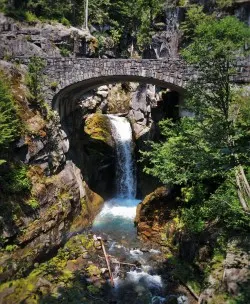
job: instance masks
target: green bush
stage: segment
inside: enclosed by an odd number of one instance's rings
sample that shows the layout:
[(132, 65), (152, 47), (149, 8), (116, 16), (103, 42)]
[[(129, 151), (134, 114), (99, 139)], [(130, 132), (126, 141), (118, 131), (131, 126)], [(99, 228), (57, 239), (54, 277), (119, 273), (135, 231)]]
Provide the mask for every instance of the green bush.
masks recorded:
[(44, 77), (43, 76), (43, 70), (45, 66), (45, 62), (42, 58), (35, 56), (30, 59), (30, 61), (28, 67), (28, 74), (26, 78), (27, 86), (28, 86), (30, 95), (29, 98), (30, 101), (36, 104), (38, 104), (43, 100), (42, 91), (42, 81)]
[(69, 27), (71, 25), (69, 20), (67, 18), (63, 17), (61, 18), (61, 22), (64, 26), (68, 26)]
[(37, 16), (32, 13), (33, 12), (28, 11), (24, 13), (25, 21), (27, 21), (29, 23), (37, 22), (38, 20)]
[(7, 164), (0, 166), (4, 168), (2, 168), (0, 178), (1, 189), (4, 193), (11, 194), (16, 194), (20, 193), (24, 194), (28, 192), (31, 188), (31, 182), (28, 176), (27, 175), (27, 167), (21, 164)]
[(64, 46), (60, 47), (60, 54), (64, 57), (69, 57), (69, 56), (71, 52)]
[(35, 210), (39, 208), (39, 202), (36, 200), (38, 199), (32, 198), (27, 201), (27, 205), (31, 207), (31, 208)]
[(4, 156), (11, 143), (17, 138), (20, 132), (20, 122), (18, 117), (16, 108), (10, 89), (9, 85), (7, 80), (1, 72), (0, 74), (0, 127), (1, 125), (0, 132), (0, 158)]

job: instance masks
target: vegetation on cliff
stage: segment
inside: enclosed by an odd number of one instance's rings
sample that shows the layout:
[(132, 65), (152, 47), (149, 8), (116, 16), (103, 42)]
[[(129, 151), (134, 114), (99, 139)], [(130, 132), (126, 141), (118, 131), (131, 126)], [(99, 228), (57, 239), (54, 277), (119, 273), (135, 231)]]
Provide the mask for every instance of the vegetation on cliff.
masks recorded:
[[(151, 143), (152, 150), (143, 154), (143, 158), (147, 160), (149, 164), (144, 171), (157, 177), (165, 184), (181, 187), (182, 193), (183, 208), (181, 212), (182, 219), (187, 229), (197, 233), (202, 231), (209, 221), (226, 229), (241, 230), (249, 230), (249, 220), (248, 207), (250, 198), (248, 193), (249, 151), (249, 97), (240, 90), (233, 87), (230, 83), (230, 78), (235, 72), (232, 63), (237, 54), (238, 58), (244, 55), (244, 43), (250, 39), (250, 29), (234, 17), (226, 17), (218, 20), (214, 15), (206, 16), (201, 10), (192, 8), (184, 25), (184, 33), (188, 32), (193, 41), (181, 52), (188, 63), (195, 64), (200, 71), (199, 76), (189, 85), (185, 108), (193, 115), (182, 118), (174, 124), (171, 120), (162, 121), (160, 125), (162, 133), (166, 140), (160, 143)], [(192, 27), (194, 20), (198, 21), (195, 28)], [(241, 205), (243, 200), (246, 206)]]
[[(0, 84), (0, 122), (1, 126), (0, 133), (0, 154), (1, 152), (0, 158), (7, 158), (7, 152), (11, 143), (16, 139), (20, 131), (20, 123), (19, 118), (17, 114), (17, 110), (13, 100), (8, 81), (1, 72), (0, 77), (1, 77)], [(4, 163), (2, 159), (0, 162)]]
[[(98, 41), (98, 52), (101, 53), (106, 44), (117, 46), (120, 52), (124, 52), (128, 55), (125, 50), (130, 43), (141, 48), (149, 43), (152, 35), (155, 31), (155, 21), (159, 18), (164, 15), (163, 6), (166, 0), (148, 0), (124, 1), (102, 0), (89, 1), (89, 24), (95, 26), (98, 30), (95, 34)], [(74, 1), (70, 0), (59, 1), (59, 0), (52, 1), (48, 0), (12, 1), (0, 0), (0, 9), (4, 11), (10, 16), (31, 23), (35, 23), (39, 18), (41, 21), (48, 20), (55, 20), (60, 22), (67, 26), (71, 24), (77, 26), (83, 26), (85, 19), (85, 0), (78, 0)], [(111, 38), (104, 42), (107, 37)]]
[(14, 160), (13, 159), (13, 155), (12, 146), (11, 146), (21, 133), (21, 121), (20, 117), (18, 113), (18, 108), (16, 103), (11, 92), (10, 86), (10, 82), (6, 76), (1, 72), (0, 75), (1, 76), (0, 85), (0, 153), (0, 200), (3, 194), (5, 193), (9, 195), (9, 193), (16, 194), (27, 191), (30, 187), (30, 183), (27, 177), (26, 167)]

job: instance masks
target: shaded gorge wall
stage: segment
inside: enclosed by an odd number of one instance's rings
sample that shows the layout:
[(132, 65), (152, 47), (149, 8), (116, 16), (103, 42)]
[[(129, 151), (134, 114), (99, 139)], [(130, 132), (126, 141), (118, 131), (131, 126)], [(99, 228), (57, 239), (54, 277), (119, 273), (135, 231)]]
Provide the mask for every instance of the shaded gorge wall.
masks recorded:
[[(150, 85), (126, 82), (122, 83), (103, 85), (94, 90), (83, 93), (80, 98), (69, 100), (66, 98), (59, 101), (59, 114), (61, 118), (62, 127), (66, 134), (69, 140), (69, 150), (67, 154), (67, 158), (72, 160), (81, 170), (84, 179), (92, 190), (96, 192), (105, 198), (113, 197), (115, 190), (115, 144), (111, 134), (111, 128), (109, 120), (105, 114), (113, 114), (126, 117), (130, 121), (133, 132), (135, 157), (138, 159), (140, 155), (139, 150), (146, 148), (145, 141), (150, 140), (156, 140), (160, 139), (158, 124), (159, 121), (165, 118), (169, 118), (178, 119), (179, 115), (179, 93), (163, 89)], [(143, 165), (139, 163), (137, 172), (138, 178), (138, 183), (137, 196), (142, 197), (149, 193), (158, 185), (158, 181), (153, 181), (153, 178), (142, 173)]]

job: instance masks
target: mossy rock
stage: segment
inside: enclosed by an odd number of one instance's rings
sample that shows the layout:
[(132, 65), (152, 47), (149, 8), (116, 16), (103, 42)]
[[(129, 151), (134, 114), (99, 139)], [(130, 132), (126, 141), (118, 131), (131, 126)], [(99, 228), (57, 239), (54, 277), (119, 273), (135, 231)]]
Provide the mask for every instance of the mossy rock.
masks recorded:
[(114, 146), (114, 142), (112, 137), (111, 128), (110, 122), (108, 117), (102, 114), (99, 114), (95, 113), (97, 114), (92, 114), (87, 117), (85, 121), (84, 132), (90, 136), (93, 139), (101, 141), (112, 147)]

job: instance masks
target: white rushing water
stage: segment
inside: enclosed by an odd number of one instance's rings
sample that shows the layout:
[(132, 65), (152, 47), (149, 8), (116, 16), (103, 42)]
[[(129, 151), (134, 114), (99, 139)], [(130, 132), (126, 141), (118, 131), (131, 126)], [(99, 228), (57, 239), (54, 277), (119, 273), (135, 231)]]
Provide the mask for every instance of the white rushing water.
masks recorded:
[(116, 194), (115, 198), (105, 202), (103, 209), (96, 218), (93, 225), (94, 231), (99, 233), (101, 232), (114, 239), (119, 241), (122, 238), (126, 238), (130, 240), (136, 240), (136, 232), (133, 223), (136, 213), (136, 207), (140, 201), (135, 199), (136, 193), (136, 181), (135, 166), (133, 158), (133, 139), (131, 127), (129, 122), (126, 118), (113, 115), (107, 115), (110, 121), (112, 132), (112, 136), (115, 142), (116, 152)]
[(134, 173), (135, 169), (133, 160), (132, 147), (133, 142), (132, 133), (131, 127), (129, 122), (126, 118), (122, 117), (118, 117), (114, 115), (108, 115), (111, 125), (112, 131), (112, 135), (115, 141), (116, 149), (116, 174), (117, 196), (121, 198), (127, 198), (131, 199), (136, 197), (136, 177)]
[[(126, 269), (120, 265), (116, 265), (113, 269), (113, 274), (115, 285), (113, 292), (118, 304), (161, 304), (166, 303), (166, 299), (163, 295), (164, 286), (161, 276), (154, 272), (149, 262), (151, 257), (160, 254), (160, 251), (151, 249), (144, 252), (137, 247), (141, 246), (138, 240), (136, 230), (133, 223), (136, 213), (136, 208), (140, 200), (135, 200), (136, 192), (136, 176), (134, 167), (132, 133), (129, 121), (125, 118), (112, 115), (108, 115), (112, 128), (112, 135), (116, 145), (116, 180), (117, 192), (115, 197), (105, 203), (103, 208), (93, 223), (93, 232), (107, 239), (106, 247), (108, 253), (117, 259), (117, 261), (124, 260), (129, 263), (137, 263), (138, 267), (134, 266)], [(178, 298), (178, 303), (184, 304)]]

